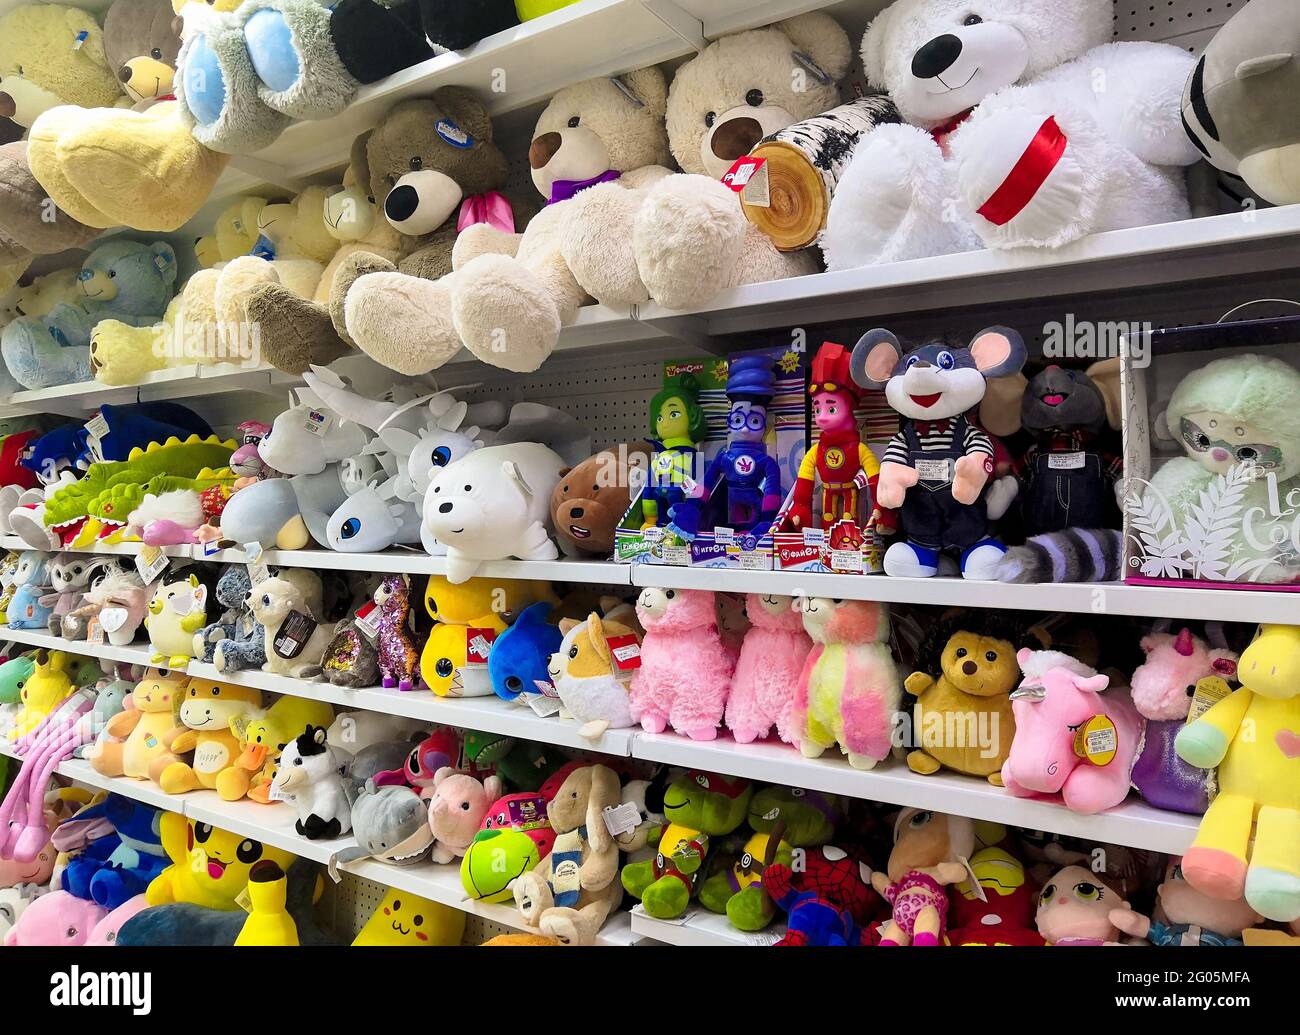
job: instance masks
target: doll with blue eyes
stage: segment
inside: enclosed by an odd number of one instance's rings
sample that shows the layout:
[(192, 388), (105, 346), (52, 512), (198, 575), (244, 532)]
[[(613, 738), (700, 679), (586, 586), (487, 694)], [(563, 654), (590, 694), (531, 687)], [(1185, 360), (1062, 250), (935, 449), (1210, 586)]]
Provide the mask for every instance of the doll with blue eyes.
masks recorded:
[[(770, 357), (755, 354), (730, 360), (726, 393), (730, 404), (728, 419), (729, 443), (709, 462), (702, 484), (709, 500), (715, 499), (720, 488), (725, 494), (725, 509), (718, 511), (719, 524), (760, 537), (767, 533), (776, 517), (782, 501), (780, 464), (767, 452), (768, 409), (775, 389), (775, 377)], [(674, 515), (674, 524), (690, 534), (696, 533), (705, 500), (697, 500), (688, 508), (678, 507)]]

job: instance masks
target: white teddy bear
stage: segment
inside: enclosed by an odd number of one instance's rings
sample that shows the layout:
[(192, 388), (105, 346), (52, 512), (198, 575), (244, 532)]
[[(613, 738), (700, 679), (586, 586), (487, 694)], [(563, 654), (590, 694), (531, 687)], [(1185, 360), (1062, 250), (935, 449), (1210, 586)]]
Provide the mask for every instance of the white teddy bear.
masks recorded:
[(863, 66), (872, 85), (887, 89), (908, 124), (879, 126), (861, 140), (832, 197), (823, 246), (829, 269), (842, 269), (981, 248), (1057, 247), (1097, 232), (1178, 220), (1190, 216), (1184, 170), (1199, 157), (1182, 128), (1179, 99), (1195, 58), (1177, 47), (1152, 43), (1110, 43), (1114, 16), (1112, 0), (897, 0), (871, 23), (862, 41)]

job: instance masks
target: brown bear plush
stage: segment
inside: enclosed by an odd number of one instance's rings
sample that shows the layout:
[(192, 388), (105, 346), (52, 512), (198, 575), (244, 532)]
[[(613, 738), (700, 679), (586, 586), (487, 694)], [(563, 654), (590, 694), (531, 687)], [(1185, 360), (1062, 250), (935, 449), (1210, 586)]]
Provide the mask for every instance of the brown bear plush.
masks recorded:
[(613, 553), (616, 527), (629, 506), (634, 476), (641, 485), (649, 468), (651, 446), (644, 441), (618, 445), (598, 453), (566, 472), (553, 492), (550, 507), (552, 522), (562, 550), (569, 555), (592, 555), (608, 557)]
[(64, 250), (84, 247), (98, 235), (100, 231), (84, 225), (50, 204), (45, 191), (31, 174), (27, 159), (27, 144), (24, 140), (0, 145), (0, 263), (14, 263), (30, 259), (35, 255), (53, 254)]
[(171, 0), (115, 0), (104, 18), (104, 48), (110, 67), (117, 76), (124, 92), (139, 109), (163, 99), (170, 99), (181, 42)]
[(353, 346), (345, 331), (343, 308), (348, 289), (359, 276), (372, 272), (395, 271), (431, 281), (452, 271), (452, 250), (461, 229), (483, 222), (505, 233), (521, 232), (538, 209), (535, 202), (503, 193), (508, 175), (507, 159), (493, 141), (493, 126), (484, 106), (468, 91), (453, 86), (438, 90), (432, 98), (403, 101), (390, 110), (375, 128), (357, 138), (352, 147), (351, 163), (355, 182), (367, 185), (389, 223), (402, 235), (397, 263), (371, 252), (357, 251), (338, 267), (326, 306), (298, 297), (276, 285), (266, 285), (249, 297), (247, 317), (259, 325), (264, 358), (279, 369), (297, 375), (313, 364), (328, 364)]

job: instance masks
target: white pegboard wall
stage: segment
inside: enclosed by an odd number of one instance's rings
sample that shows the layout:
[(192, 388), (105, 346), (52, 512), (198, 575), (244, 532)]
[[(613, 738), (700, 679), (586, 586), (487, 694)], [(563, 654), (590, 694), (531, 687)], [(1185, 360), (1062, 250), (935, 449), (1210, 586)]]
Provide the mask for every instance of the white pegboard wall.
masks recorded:
[[(317, 907), (319, 917), (327, 923), (340, 940), (350, 944), (380, 904), (388, 890), (386, 886), (344, 871), (339, 885), (327, 880), (325, 893)], [(469, 914), (466, 918), (466, 925), (461, 945), (476, 946), (496, 935), (514, 932), (512, 928)]]

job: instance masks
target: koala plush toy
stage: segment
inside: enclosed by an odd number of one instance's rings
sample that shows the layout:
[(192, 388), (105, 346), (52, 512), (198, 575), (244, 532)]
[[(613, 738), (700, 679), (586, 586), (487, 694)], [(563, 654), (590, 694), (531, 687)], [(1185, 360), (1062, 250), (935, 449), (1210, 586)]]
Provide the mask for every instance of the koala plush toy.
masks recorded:
[(1009, 474), (989, 484), (994, 468), (994, 443), (969, 413), (984, 399), (988, 380), (1015, 375), (1024, 365), (1027, 350), (1019, 334), (1009, 328), (995, 327), (979, 332), (966, 348), (935, 341), (906, 352), (892, 332), (877, 328), (864, 335), (853, 350), (851, 372), (855, 382), (865, 388), (884, 390), (888, 403), (901, 415), (900, 429), (888, 445), (882, 460), (876, 503), (881, 508), (899, 510), (904, 541), (891, 545), (883, 561), (887, 575), (930, 578), (939, 572), (940, 554), (957, 554), (963, 578), (992, 581), (1006, 548), (991, 535), (990, 520), (1002, 516), (1016, 495), (1017, 483)]

